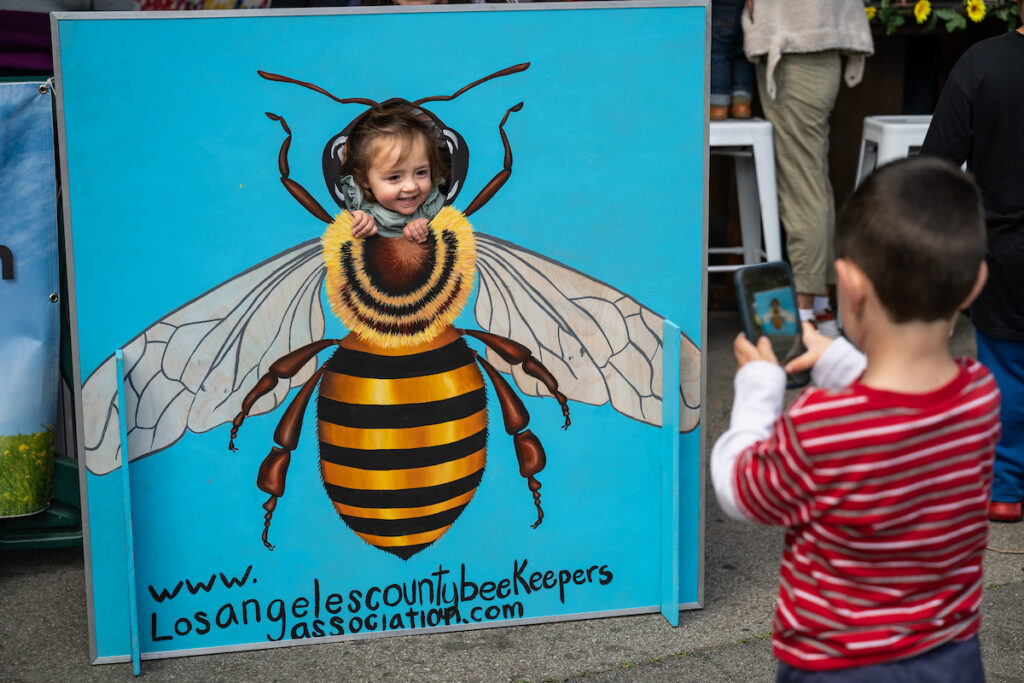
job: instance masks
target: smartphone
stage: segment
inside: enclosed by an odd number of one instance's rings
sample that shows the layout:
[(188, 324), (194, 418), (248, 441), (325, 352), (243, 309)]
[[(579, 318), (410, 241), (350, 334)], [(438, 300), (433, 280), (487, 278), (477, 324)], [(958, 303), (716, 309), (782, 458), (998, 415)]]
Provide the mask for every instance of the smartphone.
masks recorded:
[[(770, 340), (774, 353), (782, 365), (806, 350), (802, 341), (801, 326), (791, 268), (787, 262), (778, 261), (740, 267), (734, 274), (737, 295), (744, 332), (749, 340), (755, 344), (762, 335)], [(810, 372), (806, 371), (798, 374), (787, 374), (787, 389), (805, 386), (810, 380)]]

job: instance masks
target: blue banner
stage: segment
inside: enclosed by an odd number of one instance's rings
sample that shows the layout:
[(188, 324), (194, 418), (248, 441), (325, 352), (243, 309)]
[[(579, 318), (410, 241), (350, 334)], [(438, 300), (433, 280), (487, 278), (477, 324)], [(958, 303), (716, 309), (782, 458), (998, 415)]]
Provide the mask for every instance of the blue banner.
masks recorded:
[(59, 319), (57, 265), (55, 182), (51, 94), (46, 83), (0, 83), (0, 222), (0, 318), (0, 517), (33, 514), (48, 506), (53, 454), (53, 426), (55, 421), (58, 367)]

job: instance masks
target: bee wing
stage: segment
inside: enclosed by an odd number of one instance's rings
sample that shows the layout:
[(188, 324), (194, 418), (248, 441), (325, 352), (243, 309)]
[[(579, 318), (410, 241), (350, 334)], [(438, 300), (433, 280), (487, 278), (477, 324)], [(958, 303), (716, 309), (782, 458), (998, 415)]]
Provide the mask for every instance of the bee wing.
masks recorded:
[[(661, 426), (662, 371), (662, 317), (622, 292), (563, 264), (484, 233), (475, 233), (477, 244), (478, 293), (474, 313), (481, 328), (524, 344), (557, 379), (560, 389), (569, 399), (598, 406), (610, 402), (616, 410), (638, 421)], [(700, 349), (684, 334), (681, 341), (680, 374), (680, 430), (689, 431), (698, 425), (700, 404)], [(487, 359), (502, 372), (511, 373), (520, 389), (528, 395), (545, 396), (549, 393), (539, 381), (523, 372), (520, 366), (511, 367), (488, 348)]]
[[(275, 360), (298, 347), (324, 337), (324, 315), (319, 295), (324, 277), (321, 245), (316, 238), (278, 254), (197, 297), (150, 326), (124, 346), (126, 424), (130, 461), (158, 452), (179, 440), (187, 430), (202, 433), (233, 419), (240, 409), (242, 399)], [(85, 464), (95, 474), (103, 475), (121, 466), (115, 360), (111, 354), (92, 372), (82, 387)], [(249, 415), (264, 414), (280, 404), (291, 388), (305, 382), (315, 370), (315, 358), (300, 373), (257, 401)]]

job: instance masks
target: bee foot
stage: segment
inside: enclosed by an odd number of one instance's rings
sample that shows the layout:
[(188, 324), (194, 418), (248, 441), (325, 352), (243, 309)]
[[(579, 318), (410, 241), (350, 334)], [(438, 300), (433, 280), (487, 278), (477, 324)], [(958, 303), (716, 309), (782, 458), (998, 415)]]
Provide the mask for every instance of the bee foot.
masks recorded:
[[(538, 513), (538, 517), (535, 523), (531, 525), (531, 529), (535, 529), (543, 522), (544, 514), (540, 502), (540, 495), (539, 491), (540, 485), (535, 479), (531, 481), (530, 487), (533, 492), (533, 496)], [(537, 484), (537, 489), (533, 488), (532, 484), (536, 482)]]
[(269, 499), (262, 506), (266, 511), (264, 525), (264, 529), (261, 537), (264, 544), (268, 550), (273, 551), (276, 547), (269, 542), (268, 537), (270, 524), (273, 512), (275, 510), (277, 502), (277, 496), (271, 495)]

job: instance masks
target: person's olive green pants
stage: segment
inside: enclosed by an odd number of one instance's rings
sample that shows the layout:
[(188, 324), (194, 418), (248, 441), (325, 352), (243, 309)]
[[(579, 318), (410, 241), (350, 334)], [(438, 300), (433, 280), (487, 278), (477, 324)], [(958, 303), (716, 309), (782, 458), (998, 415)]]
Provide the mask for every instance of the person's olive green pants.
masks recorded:
[(757, 78), (760, 100), (766, 117), (773, 125), (780, 222), (785, 229), (788, 258), (793, 269), (796, 292), (804, 294), (826, 294), (826, 284), (834, 283), (833, 235), (835, 218), (834, 196), (829, 177), (828, 157), (829, 143), (829, 119), (837, 97), (841, 76), (841, 58), (835, 50), (803, 54), (784, 54), (775, 69), (776, 99), (770, 99), (765, 89), (766, 65), (764, 59), (757, 62)]

